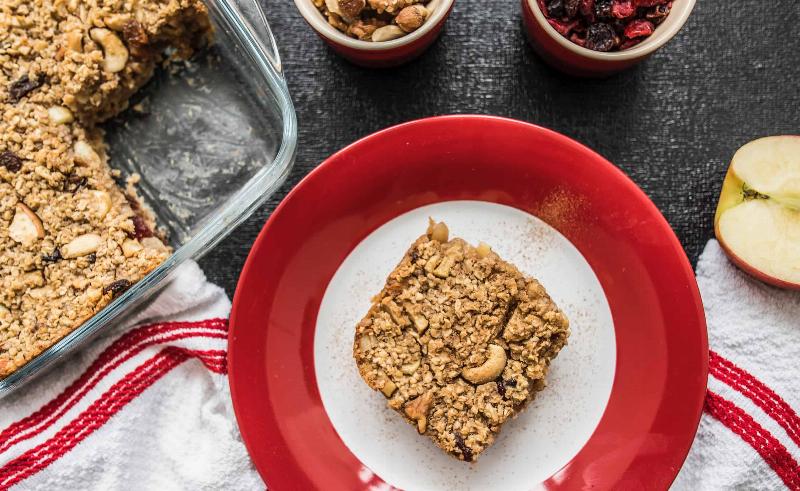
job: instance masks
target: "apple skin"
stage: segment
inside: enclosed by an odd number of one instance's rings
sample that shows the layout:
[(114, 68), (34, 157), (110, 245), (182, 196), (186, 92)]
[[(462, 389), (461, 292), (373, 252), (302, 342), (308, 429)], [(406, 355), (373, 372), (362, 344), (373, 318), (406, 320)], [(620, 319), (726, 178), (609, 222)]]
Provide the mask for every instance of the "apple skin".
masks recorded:
[(744, 201), (743, 188), (744, 183), (739, 177), (734, 174), (730, 165), (724, 179), (717, 208), (715, 213), (714, 224), (715, 235), (723, 250), (728, 257), (737, 267), (751, 276), (767, 284), (784, 289), (800, 291), (800, 284), (792, 283), (769, 275), (755, 268), (737, 255), (728, 247), (720, 232), (719, 222), (723, 212), (743, 202)]

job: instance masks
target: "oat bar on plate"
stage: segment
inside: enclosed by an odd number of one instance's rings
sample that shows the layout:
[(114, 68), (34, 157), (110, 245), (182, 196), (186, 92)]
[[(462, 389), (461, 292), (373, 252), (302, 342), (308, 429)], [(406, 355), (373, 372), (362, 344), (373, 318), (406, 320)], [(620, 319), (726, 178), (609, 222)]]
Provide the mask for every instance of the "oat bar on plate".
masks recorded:
[(550, 364), (565, 344), (569, 335), (569, 321), (550, 298), (542, 285), (502, 259), (483, 242), (476, 248), (457, 238), (448, 241), (448, 230), (445, 223), (431, 223), (426, 234), (415, 241), (373, 301), (372, 307), (355, 329), (354, 356), (361, 376), (370, 387), (383, 393), (392, 408), (445, 451), (464, 461), (472, 461), (493, 442), (503, 423), (519, 414), (546, 384), (545, 379)]
[(123, 190), (114, 182), (117, 175), (108, 165), (102, 130), (95, 125), (125, 109), (132, 94), (148, 81), (167, 46), (177, 56), (188, 56), (192, 50), (208, 41), (211, 30), (205, 6), (197, 0), (142, 0), (130, 2), (115, 0), (7, 0), (0, 3), (0, 227), (0, 378), (7, 376), (80, 325), (127, 288), (161, 263), (171, 252), (156, 227), (152, 213), (140, 202), (133, 187), (135, 176)]

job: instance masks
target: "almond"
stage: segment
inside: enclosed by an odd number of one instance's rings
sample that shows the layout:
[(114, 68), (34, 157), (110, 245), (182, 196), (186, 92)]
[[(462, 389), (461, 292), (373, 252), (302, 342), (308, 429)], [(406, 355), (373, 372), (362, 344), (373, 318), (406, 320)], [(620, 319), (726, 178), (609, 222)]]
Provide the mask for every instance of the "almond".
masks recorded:
[(395, 22), (404, 32), (409, 33), (414, 31), (421, 27), (429, 15), (429, 11), (422, 5), (416, 4), (403, 8), (394, 19)]
[(21, 244), (28, 245), (44, 237), (44, 229), (41, 221), (37, 215), (28, 207), (19, 201), (16, 205), (16, 213), (8, 229), (9, 237)]
[(380, 42), (387, 41), (399, 38), (406, 34), (401, 28), (395, 25), (388, 25), (379, 28), (374, 31), (372, 35), (372, 41), (376, 42)]

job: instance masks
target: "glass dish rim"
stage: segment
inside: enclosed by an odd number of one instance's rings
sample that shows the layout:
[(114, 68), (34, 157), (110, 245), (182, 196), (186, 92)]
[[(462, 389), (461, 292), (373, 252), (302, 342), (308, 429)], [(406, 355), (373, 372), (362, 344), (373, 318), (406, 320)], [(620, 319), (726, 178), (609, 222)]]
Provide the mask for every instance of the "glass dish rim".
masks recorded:
[(147, 275), (75, 329), (21, 367), (0, 381), (0, 400), (19, 389), (46, 368), (77, 346), (145, 298), (145, 294), (154, 294), (171, 272), (188, 259), (197, 259), (210, 250), (246, 219), (282, 185), (292, 168), (297, 147), (297, 118), (284, 76), (277, 46), (259, 0), (243, 0), (254, 5), (266, 30), (267, 39), (261, 39), (248, 25), (239, 9), (232, 4), (233, 0), (205, 0), (207, 4), (215, 6), (232, 28), (232, 32), (244, 50), (244, 55), (249, 57), (258, 73), (266, 82), (276, 99), (283, 123), (280, 145), (272, 163), (261, 168), (206, 222), (202, 224), (197, 232)]

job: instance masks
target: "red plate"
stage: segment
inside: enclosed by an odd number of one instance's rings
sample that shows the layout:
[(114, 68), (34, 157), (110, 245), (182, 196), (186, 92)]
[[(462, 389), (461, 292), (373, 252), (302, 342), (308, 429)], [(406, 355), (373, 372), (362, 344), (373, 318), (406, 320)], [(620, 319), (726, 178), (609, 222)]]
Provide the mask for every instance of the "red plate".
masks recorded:
[[(674, 233), (656, 207), (630, 179), (598, 154), (562, 135), (522, 122), (486, 116), (447, 116), (414, 121), (373, 134), (334, 154), (296, 186), (271, 216), (255, 242), (239, 281), (231, 313), (228, 361), (233, 402), (243, 439), (257, 468), (270, 489), (368, 489), (382, 480), (368, 469), (339, 436), (320, 394), (315, 367), (315, 331), (321, 303), (331, 279), (358, 244), (386, 223), (419, 207), (457, 200), (479, 201), (509, 206), (542, 219), (570, 241), (593, 271), (610, 308), (616, 347), (608, 399), (593, 431), (562, 467), (541, 483), (547, 489), (667, 488), (677, 474), (691, 445), (701, 414), (707, 378), (707, 337), (703, 310), (693, 271)], [(582, 205), (566, 219), (550, 205), (554, 189)], [(479, 473), (482, 460), (465, 468), (464, 473)]]

